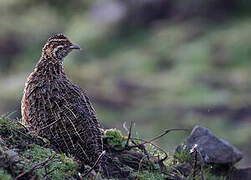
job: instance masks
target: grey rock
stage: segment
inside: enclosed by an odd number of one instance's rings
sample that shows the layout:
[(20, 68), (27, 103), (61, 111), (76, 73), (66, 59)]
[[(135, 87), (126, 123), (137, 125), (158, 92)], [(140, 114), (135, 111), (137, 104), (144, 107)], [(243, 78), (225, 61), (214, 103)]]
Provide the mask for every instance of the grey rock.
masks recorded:
[(201, 154), (204, 160), (204, 162), (208, 163), (223, 164), (234, 164), (241, 160), (243, 155), (242, 154), (238, 149), (226, 141), (215, 136), (209, 129), (199, 126), (195, 126), (192, 131), (191, 133), (185, 141), (184, 144), (186, 147), (186, 149), (191, 150), (196, 144), (198, 150)]
[(250, 180), (251, 178), (251, 167), (247, 168), (241, 169), (237, 169), (233, 171), (231, 176), (230, 177), (231, 180)]

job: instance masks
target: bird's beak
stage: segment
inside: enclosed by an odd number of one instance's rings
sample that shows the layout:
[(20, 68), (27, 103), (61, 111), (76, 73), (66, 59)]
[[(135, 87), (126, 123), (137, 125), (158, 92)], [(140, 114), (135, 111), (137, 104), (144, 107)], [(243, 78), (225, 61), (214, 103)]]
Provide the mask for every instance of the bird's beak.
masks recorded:
[(76, 49), (80, 50), (80, 46), (76, 44), (72, 44), (70, 47), (70, 49)]

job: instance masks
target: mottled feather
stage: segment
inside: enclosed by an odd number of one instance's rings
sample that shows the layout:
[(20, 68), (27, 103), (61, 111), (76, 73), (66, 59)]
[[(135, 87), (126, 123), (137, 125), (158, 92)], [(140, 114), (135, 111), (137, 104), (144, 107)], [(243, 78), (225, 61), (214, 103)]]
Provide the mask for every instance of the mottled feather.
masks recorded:
[(73, 84), (67, 77), (62, 66), (63, 59), (72, 49), (69, 47), (73, 44), (62, 34), (57, 34), (49, 38), (42, 51), (42, 55), (35, 68), (28, 78), (26, 83), (22, 100), (22, 114), (24, 123), (31, 131), (35, 131), (38, 135), (49, 139), (51, 143), (55, 145), (58, 150), (62, 152), (71, 154), (91, 165), (94, 163), (103, 150), (102, 137), (102, 131), (94, 109), (89, 99), (86, 94), (81, 88)]

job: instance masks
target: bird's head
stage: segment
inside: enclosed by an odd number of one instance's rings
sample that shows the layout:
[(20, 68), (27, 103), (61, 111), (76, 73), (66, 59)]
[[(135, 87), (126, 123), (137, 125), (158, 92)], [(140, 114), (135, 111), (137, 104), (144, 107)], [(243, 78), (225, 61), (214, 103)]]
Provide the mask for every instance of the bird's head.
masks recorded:
[(64, 57), (65, 57), (74, 49), (79, 49), (81, 48), (77, 45), (70, 42), (69, 39), (62, 34), (55, 34), (49, 38), (47, 42), (44, 46), (42, 51), (42, 55), (51, 58), (53, 61), (58, 62), (62, 62)]

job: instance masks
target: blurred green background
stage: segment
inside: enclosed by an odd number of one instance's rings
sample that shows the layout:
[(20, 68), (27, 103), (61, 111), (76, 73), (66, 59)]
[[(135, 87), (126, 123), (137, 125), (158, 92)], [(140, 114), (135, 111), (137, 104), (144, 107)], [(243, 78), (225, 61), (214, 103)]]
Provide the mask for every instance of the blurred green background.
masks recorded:
[[(115, 127), (121, 129), (124, 133), (123, 122), (128, 127), (131, 121), (135, 121), (134, 136), (139, 136), (147, 139), (157, 135), (167, 128), (191, 128), (195, 125), (201, 125), (209, 128), (218, 136), (237, 146), (245, 155), (239, 166), (251, 165), (251, 18), (251, 1), (245, 0), (192, 0), (188, 1), (174, 0), (82, 0), (75, 1), (61, 0), (0, 0), (0, 114), (15, 112), (11, 117), (20, 118), (20, 103), (25, 81), (39, 59), (43, 45), (51, 34), (62, 32), (73, 42), (79, 44), (83, 51), (71, 53), (65, 60), (65, 69), (70, 79), (87, 91), (95, 107), (102, 125), (107, 128)], [(182, 142), (188, 134), (183, 132), (172, 132), (157, 142), (172, 154), (176, 145)]]

